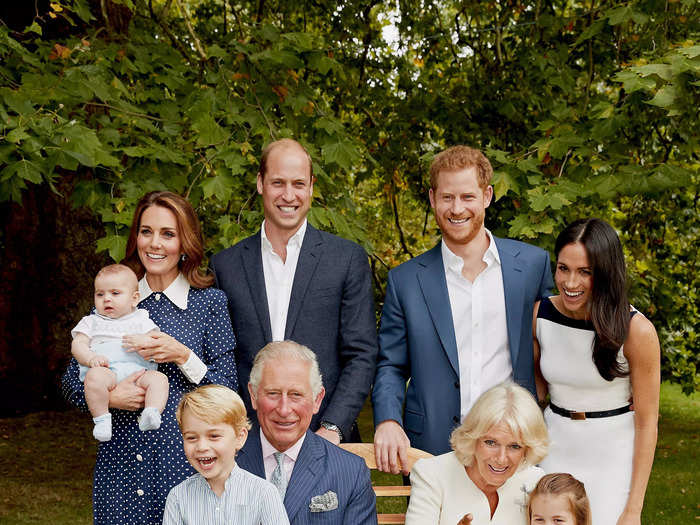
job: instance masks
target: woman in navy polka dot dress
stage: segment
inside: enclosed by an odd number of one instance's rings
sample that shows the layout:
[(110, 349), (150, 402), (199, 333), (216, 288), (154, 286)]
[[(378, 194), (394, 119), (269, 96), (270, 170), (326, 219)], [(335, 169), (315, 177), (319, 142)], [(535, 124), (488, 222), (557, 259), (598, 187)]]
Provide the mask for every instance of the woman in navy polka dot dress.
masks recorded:
[[(235, 342), (224, 292), (210, 288), (214, 277), (202, 273), (199, 268), (203, 259), (203, 244), (198, 220), (193, 209), (184, 198), (169, 192), (151, 192), (141, 199), (135, 213), (123, 263), (132, 267), (139, 276), (140, 308), (146, 309), (161, 331), (136, 348), (135, 341), (125, 337), (125, 345), (134, 348), (144, 359), (158, 362), (158, 367), (169, 379), (170, 393), (159, 430), (139, 431), (137, 416), (144, 404), (144, 392), (135, 382), (140, 371), (121, 382), (110, 394), (110, 408), (113, 419), (113, 436), (111, 441), (99, 443), (93, 484), (93, 511), (95, 525), (161, 524), (166, 496), (170, 489), (195, 472), (184, 457), (180, 434), (174, 414), (182, 394), (204, 384), (215, 383), (237, 390), (238, 385), (234, 355)], [(72, 360), (62, 380), (65, 398), (79, 408), (87, 409), (77, 363)]]

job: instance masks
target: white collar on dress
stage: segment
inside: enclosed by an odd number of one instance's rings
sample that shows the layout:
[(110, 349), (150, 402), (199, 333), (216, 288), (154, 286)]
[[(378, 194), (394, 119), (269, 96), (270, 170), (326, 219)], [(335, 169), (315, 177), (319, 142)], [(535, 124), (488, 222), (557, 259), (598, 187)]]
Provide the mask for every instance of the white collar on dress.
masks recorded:
[(182, 273), (179, 273), (175, 280), (162, 292), (153, 292), (148, 284), (145, 274), (138, 284), (138, 289), (140, 296), (141, 302), (154, 293), (161, 293), (167, 296), (170, 301), (182, 310), (186, 310), (187, 308), (190, 285), (189, 283)]

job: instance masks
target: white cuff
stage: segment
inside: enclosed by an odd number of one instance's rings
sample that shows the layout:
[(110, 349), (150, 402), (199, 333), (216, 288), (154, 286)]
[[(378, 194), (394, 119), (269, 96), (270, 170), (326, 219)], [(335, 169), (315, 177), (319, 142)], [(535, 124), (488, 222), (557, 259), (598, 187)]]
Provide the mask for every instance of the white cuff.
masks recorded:
[(207, 365), (192, 351), (190, 351), (190, 355), (187, 361), (183, 365), (177, 365), (189, 381), (195, 384), (199, 384), (204, 377), (207, 371)]

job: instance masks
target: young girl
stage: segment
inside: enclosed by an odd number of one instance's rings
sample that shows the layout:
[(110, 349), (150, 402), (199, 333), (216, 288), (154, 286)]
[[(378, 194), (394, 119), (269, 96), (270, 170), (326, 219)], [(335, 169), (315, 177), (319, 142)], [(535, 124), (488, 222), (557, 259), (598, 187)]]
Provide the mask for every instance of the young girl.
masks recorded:
[(528, 505), (529, 525), (541, 524), (546, 525), (592, 525), (589, 501), (583, 484), (568, 473), (553, 473), (542, 477), (530, 495)]

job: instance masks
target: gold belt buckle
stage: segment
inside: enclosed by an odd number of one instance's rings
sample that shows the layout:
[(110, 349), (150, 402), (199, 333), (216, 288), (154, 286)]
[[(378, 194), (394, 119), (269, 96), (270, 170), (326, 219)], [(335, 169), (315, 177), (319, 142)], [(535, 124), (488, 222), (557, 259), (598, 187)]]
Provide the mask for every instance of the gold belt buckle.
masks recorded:
[(580, 412), (570, 411), (570, 419), (575, 420), (586, 420), (586, 417), (585, 412)]

